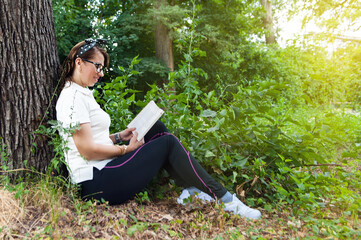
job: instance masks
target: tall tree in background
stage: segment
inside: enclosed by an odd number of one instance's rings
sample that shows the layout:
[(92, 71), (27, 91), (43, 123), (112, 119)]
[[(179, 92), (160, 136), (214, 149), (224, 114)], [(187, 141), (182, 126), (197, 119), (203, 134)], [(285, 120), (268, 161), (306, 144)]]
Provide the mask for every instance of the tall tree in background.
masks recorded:
[[(10, 157), (10, 163), (4, 163), (4, 159), (0, 159), (2, 164), (10, 164), (10, 168), (20, 168), (24, 166), (24, 162), (38, 170), (44, 170), (52, 156), (52, 151), (44, 138), (36, 137), (34, 141), (31, 137), (32, 132), (38, 128), (47, 112), (57, 74), (59, 63), (57, 51), (53, 16), (51, 0), (34, 1), (22, 0), (0, 0), (0, 51), (1, 55), (0, 62), (0, 135), (1, 145), (5, 146)], [(34, 142), (37, 147), (35, 151), (31, 149)], [(49, 110), (50, 118), (54, 113)]]
[(275, 35), (273, 19), (273, 12), (272, 8), (273, 8), (272, 0), (261, 0), (261, 5), (264, 7), (265, 11), (265, 15), (263, 18), (263, 24), (266, 31), (265, 36), (266, 40), (266, 44), (271, 44), (276, 43), (276, 39)]
[[(173, 47), (173, 42), (170, 36), (170, 31), (172, 30), (168, 28), (162, 21), (159, 15), (155, 15), (157, 16), (154, 16), (156, 25), (154, 34), (155, 44), (155, 57), (163, 61), (169, 69), (169, 71), (174, 71)], [(160, 8), (168, 6), (168, 2), (165, 0), (158, 0), (156, 8), (159, 10)]]

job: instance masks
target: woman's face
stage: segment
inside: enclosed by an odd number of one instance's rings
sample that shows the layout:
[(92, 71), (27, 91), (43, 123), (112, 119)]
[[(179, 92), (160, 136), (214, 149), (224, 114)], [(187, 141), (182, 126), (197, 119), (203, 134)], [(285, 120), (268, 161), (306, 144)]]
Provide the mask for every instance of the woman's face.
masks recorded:
[[(104, 76), (103, 71), (98, 72), (97, 70), (97, 66), (94, 64), (100, 64), (104, 67), (104, 58), (103, 54), (98, 51), (96, 51), (96, 52), (92, 58), (83, 60), (80, 58), (77, 59), (80, 72), (79, 77), (80, 82), (76, 82), (79, 84), (84, 87), (92, 87), (97, 82), (99, 78)], [(92, 62), (85, 61), (88, 60)]]

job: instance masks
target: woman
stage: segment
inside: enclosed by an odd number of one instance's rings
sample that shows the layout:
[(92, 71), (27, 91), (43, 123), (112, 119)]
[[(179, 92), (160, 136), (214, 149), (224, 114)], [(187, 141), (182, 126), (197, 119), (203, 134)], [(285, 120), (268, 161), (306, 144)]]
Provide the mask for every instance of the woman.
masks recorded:
[[(66, 160), (72, 181), (81, 186), (81, 195), (83, 199), (103, 199), (111, 204), (121, 204), (132, 198), (145, 187), (159, 171), (160, 169), (165, 168), (178, 185), (186, 187), (177, 201), (182, 204), (184, 199), (191, 195), (195, 195), (204, 200), (220, 199), (224, 204), (226, 210), (242, 216), (255, 219), (260, 218), (261, 214), (258, 210), (252, 209), (243, 204), (236, 196), (231, 194), (220, 184), (213, 179), (185, 149), (175, 136), (169, 134), (167, 129), (159, 120), (141, 141), (137, 141), (136, 128), (130, 128), (114, 134), (109, 134), (110, 116), (102, 110), (93, 97), (92, 92), (86, 87), (92, 87), (103, 75), (103, 67), (108, 65), (109, 59), (108, 55), (104, 49), (100, 47), (101, 40), (93, 40), (89, 39), (74, 46), (62, 65), (62, 72), (60, 86), (62, 90), (56, 105), (57, 119), (63, 124), (64, 128), (79, 126), (72, 135), (62, 132), (62, 136), (67, 142)], [(127, 145), (118, 145), (122, 142), (127, 142)]]

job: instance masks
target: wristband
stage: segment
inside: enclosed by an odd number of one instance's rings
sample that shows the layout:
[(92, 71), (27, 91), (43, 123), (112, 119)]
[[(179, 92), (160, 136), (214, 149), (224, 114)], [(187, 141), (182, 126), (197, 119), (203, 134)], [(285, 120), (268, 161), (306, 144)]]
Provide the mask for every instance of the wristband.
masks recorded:
[(114, 134), (115, 142), (116, 144), (121, 142), (120, 136), (119, 132)]

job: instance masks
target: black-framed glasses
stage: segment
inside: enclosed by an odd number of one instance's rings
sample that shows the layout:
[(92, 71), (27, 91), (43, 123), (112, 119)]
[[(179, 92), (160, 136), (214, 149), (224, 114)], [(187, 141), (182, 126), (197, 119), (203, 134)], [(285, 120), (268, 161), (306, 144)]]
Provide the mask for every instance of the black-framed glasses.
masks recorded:
[(103, 71), (105, 70), (103, 69), (105, 69), (103, 65), (99, 63), (96, 63), (87, 59), (83, 58), (81, 58), (82, 60), (93, 64), (96, 66), (96, 71), (99, 73)]

